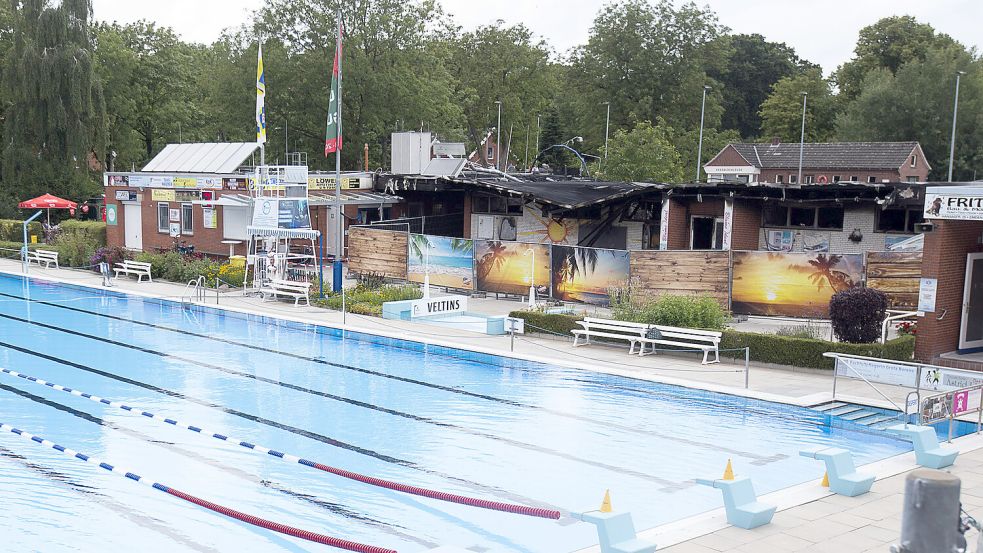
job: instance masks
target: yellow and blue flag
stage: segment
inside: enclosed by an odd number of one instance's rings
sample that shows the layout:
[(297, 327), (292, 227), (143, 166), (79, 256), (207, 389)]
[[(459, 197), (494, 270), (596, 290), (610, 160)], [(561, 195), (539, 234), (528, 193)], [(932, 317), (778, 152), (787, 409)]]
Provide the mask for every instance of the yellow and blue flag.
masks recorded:
[(257, 95), (256, 100), (256, 139), (257, 143), (262, 144), (266, 143), (267, 136), (266, 121), (265, 98), (266, 92), (265, 77), (262, 53), (262, 46), (260, 43), (258, 51), (258, 59), (257, 72), (256, 91)]

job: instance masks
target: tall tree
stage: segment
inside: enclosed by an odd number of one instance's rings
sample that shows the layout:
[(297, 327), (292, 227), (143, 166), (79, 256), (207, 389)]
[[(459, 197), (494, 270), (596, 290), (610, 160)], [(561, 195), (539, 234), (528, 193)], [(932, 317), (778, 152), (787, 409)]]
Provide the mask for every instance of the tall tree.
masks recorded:
[(599, 173), (602, 178), (610, 180), (649, 182), (679, 182), (683, 180), (684, 169), (681, 164), (681, 157), (671, 141), (672, 130), (662, 122), (655, 126), (647, 121), (639, 122), (631, 131), (618, 130), (610, 140), (608, 158), (603, 164)]
[(792, 48), (783, 43), (768, 42), (761, 34), (725, 35), (718, 39), (726, 44), (729, 55), (726, 64), (710, 70), (709, 75), (721, 85), (723, 112), (720, 125), (727, 129), (736, 129), (744, 139), (750, 139), (760, 136), (761, 128), (760, 107), (770, 93), (773, 85), (782, 78), (796, 75), (808, 69), (818, 69), (817, 65), (800, 59)]
[[(718, 24), (716, 17), (708, 8), (700, 8), (690, 2), (677, 7), (670, 0), (663, 0), (654, 5), (644, 0), (621, 0), (605, 6), (596, 17), (587, 43), (573, 52), (565, 84), (570, 101), (577, 105), (577, 119), (573, 123), (598, 151), (603, 145), (605, 118), (603, 102), (611, 102), (611, 129), (632, 128), (636, 122), (661, 118), (679, 129), (699, 126), (703, 84), (715, 84), (707, 78), (706, 71), (716, 64), (724, 63), (723, 43), (715, 40), (725, 29)], [(722, 113), (717, 86), (708, 98), (706, 118), (708, 126), (716, 126)]]
[(860, 30), (858, 41), (854, 51), (855, 57), (838, 68), (833, 77), (843, 98), (849, 100), (855, 98), (861, 93), (863, 82), (869, 72), (879, 68), (885, 69), (894, 74), (901, 66), (910, 61), (923, 60), (931, 48), (952, 46), (956, 44), (952, 38), (945, 34), (937, 33), (931, 25), (920, 23), (912, 16), (893, 16), (882, 19), (875, 23)]
[(841, 139), (863, 141), (894, 141), (919, 140), (932, 169), (930, 176), (931, 180), (943, 180), (947, 177), (956, 71), (967, 73), (961, 78), (954, 172), (955, 180), (974, 180), (983, 174), (983, 60), (958, 45), (931, 49), (920, 59), (912, 60), (900, 66), (894, 74), (886, 68), (875, 69), (866, 76), (860, 94), (837, 119), (837, 134)]
[(12, 5), (14, 21), (13, 46), (7, 53), (2, 77), (3, 97), (8, 106), (4, 112), (3, 193), (8, 210), (13, 199), (49, 192), (79, 199), (98, 189), (89, 169), (97, 170), (104, 157), (105, 135), (105, 107), (101, 85), (93, 70), (90, 28), (91, 2), (87, 0), (62, 0), (58, 5), (50, 5), (44, 0), (23, 0)]
[(805, 141), (810, 142), (823, 142), (833, 139), (837, 109), (837, 99), (832, 95), (830, 83), (824, 79), (817, 68), (793, 77), (785, 77), (773, 85), (771, 94), (762, 104), (760, 112), (762, 120), (762, 136), (766, 138), (777, 138), (787, 142), (798, 142), (801, 135), (803, 92), (808, 93), (805, 126)]
[[(524, 136), (527, 125), (535, 125), (535, 118), (548, 106), (555, 92), (555, 72), (550, 63), (550, 50), (544, 41), (535, 39), (530, 30), (523, 25), (506, 26), (499, 20), (493, 25), (479, 27), (475, 30), (450, 36), (448, 42), (451, 54), (447, 62), (451, 73), (455, 78), (455, 99), (463, 108), (467, 137), (476, 146), (484, 138), (485, 132), (497, 123), (497, 101), (502, 101), (502, 116), (503, 156), (507, 145), (505, 137), (510, 129)], [(514, 152), (518, 150), (519, 141), (512, 139), (513, 158), (518, 159)]]

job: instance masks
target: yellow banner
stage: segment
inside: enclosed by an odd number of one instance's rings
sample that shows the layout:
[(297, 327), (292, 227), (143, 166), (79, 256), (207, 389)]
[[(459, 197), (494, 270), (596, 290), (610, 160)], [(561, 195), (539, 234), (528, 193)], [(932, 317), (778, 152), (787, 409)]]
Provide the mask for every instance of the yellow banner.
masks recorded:
[(170, 189), (153, 189), (151, 192), (151, 197), (152, 201), (175, 201), (175, 191)]
[[(309, 190), (334, 190), (336, 186), (336, 180), (334, 176), (308, 177), (308, 184)], [(361, 179), (349, 177), (342, 177), (342, 189), (359, 189), (361, 186)]]
[(173, 180), (173, 186), (176, 188), (197, 188), (197, 178), (193, 177), (175, 177)]

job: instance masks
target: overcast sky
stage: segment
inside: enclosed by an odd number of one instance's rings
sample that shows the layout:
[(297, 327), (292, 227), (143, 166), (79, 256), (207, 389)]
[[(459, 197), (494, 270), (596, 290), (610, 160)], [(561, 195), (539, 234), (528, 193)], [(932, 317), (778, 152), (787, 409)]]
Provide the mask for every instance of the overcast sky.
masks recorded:
[[(883, 17), (894, 15), (912, 15), (968, 46), (980, 47), (982, 36), (979, 26), (983, 19), (983, 0), (708, 0), (696, 2), (701, 5), (708, 4), (718, 15), (721, 23), (737, 33), (760, 33), (769, 40), (790, 44), (802, 58), (821, 64), (827, 74), (851, 57), (859, 30)], [(599, 0), (440, 0), (441, 4), (460, 26), (469, 29), (501, 19), (509, 24), (524, 23), (561, 53), (586, 41), (595, 14), (607, 1)], [(186, 40), (208, 43), (216, 39), (224, 28), (241, 24), (247, 20), (251, 11), (262, 5), (263, 0), (170, 0), (166, 2), (145, 0), (94, 0), (95, 17), (100, 20), (127, 22), (148, 19), (173, 28)]]

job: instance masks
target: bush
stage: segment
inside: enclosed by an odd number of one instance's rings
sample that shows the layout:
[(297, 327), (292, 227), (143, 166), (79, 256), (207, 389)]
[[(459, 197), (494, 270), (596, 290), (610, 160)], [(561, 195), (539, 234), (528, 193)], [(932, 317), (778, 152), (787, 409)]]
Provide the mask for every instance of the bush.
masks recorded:
[(831, 297), (829, 307), (831, 321), (834, 333), (839, 340), (850, 343), (872, 343), (879, 339), (882, 325), (889, 303), (886, 294), (873, 288), (856, 287), (838, 292)]
[(697, 296), (663, 295), (655, 301), (640, 302), (632, 294), (619, 294), (612, 296), (611, 306), (613, 317), (618, 320), (678, 327), (704, 329), (723, 329), (727, 321), (727, 313), (713, 297), (703, 295)]
[(571, 336), (570, 331), (574, 329), (583, 328), (576, 323), (584, 317), (565, 314), (548, 314), (541, 311), (529, 310), (518, 310), (510, 312), (508, 316), (524, 319), (526, 324), (526, 332), (543, 332), (559, 334)]
[(821, 327), (809, 325), (803, 325), (799, 326), (785, 326), (778, 329), (774, 334), (778, 336), (824, 340), (827, 338), (826, 334)]
[(98, 265), (103, 262), (108, 263), (111, 269), (114, 265), (123, 261), (132, 259), (132, 253), (127, 248), (116, 246), (114, 247), (102, 247), (96, 250), (90, 261), (90, 265), (94, 265), (93, 270), (98, 272)]
[[(15, 242), (22, 246), (23, 243), (23, 220), (0, 219), (0, 241)], [(28, 241), (32, 234), (38, 236), (39, 240), (43, 237), (43, 230), (42, 225), (39, 221), (35, 220), (28, 225)]]
[(831, 342), (824, 340), (724, 330), (720, 349), (739, 349), (750, 346), (751, 361), (808, 368), (833, 369), (833, 359), (823, 357), (823, 353), (832, 352), (889, 359), (907, 361), (913, 357), (915, 341), (913, 336), (906, 336), (891, 340), (886, 343), (857, 344), (837, 342)]
[(53, 244), (48, 245), (43, 248), (58, 251), (59, 255), (59, 265), (66, 267), (88, 267), (96, 251), (101, 246), (92, 235), (80, 229), (71, 229), (60, 232)]
[(382, 312), (382, 304), (386, 302), (418, 299), (422, 297), (422, 292), (417, 285), (408, 284), (398, 285), (389, 285), (373, 288), (360, 284), (351, 290), (346, 290), (344, 301), (341, 293), (330, 293), (323, 299), (314, 301), (317, 305), (339, 310), (344, 306), (349, 313), (380, 316)]
[(220, 266), (218, 272), (218, 278), (225, 283), (236, 288), (243, 286), (245, 278), (245, 267), (240, 265), (234, 265), (227, 263)]
[(83, 233), (89, 236), (99, 247), (107, 245), (106, 231), (107, 233), (107, 227), (106, 223), (99, 221), (85, 221), (70, 219), (62, 221), (59, 225), (62, 232), (70, 232), (75, 231)]

